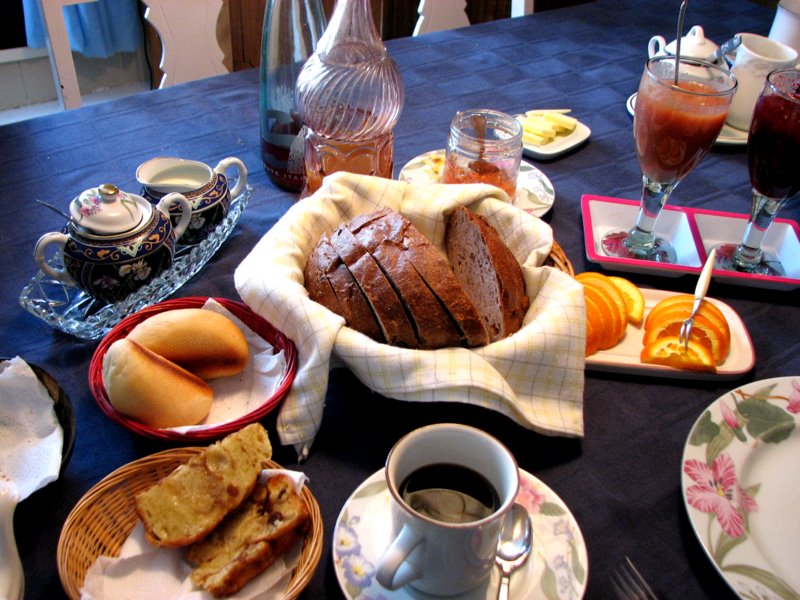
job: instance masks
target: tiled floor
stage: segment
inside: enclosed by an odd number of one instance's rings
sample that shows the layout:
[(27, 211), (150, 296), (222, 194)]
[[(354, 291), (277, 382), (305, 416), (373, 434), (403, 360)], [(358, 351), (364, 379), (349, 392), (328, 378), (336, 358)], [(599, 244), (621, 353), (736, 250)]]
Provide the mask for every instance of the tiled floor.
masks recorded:
[[(52, 101), (19, 108), (0, 110), (0, 125), (16, 122), (61, 111), (62, 109), (57, 101)], [(128, 85), (86, 95), (82, 97), (82, 101), (83, 105), (87, 105), (105, 101), (124, 96), (149, 90), (149, 86), (142, 84), (131, 84)]]

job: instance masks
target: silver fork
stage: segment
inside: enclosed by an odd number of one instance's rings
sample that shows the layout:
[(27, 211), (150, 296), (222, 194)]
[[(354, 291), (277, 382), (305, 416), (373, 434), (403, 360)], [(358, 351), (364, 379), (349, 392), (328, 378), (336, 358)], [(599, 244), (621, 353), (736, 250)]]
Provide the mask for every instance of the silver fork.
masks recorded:
[(711, 274), (714, 266), (716, 251), (714, 247), (709, 254), (696, 285), (692, 310), (688, 318), (682, 323), (679, 334), (679, 340), (688, 350), (688, 344), (695, 317), (706, 294), (709, 286)]
[(647, 583), (629, 558), (626, 556), (624, 562), (614, 570), (611, 580), (619, 600), (658, 600), (652, 589)]

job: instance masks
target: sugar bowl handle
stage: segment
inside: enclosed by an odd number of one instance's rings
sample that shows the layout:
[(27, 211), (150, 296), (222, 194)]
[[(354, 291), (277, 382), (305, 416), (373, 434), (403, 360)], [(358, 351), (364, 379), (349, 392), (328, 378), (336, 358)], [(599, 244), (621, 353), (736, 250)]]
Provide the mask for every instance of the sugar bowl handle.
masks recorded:
[(169, 208), (175, 204), (179, 204), (181, 208), (181, 215), (177, 224), (174, 228), (175, 236), (176, 240), (181, 237), (188, 227), (190, 222), (192, 209), (191, 205), (184, 195), (176, 192), (168, 194), (162, 198), (156, 206), (156, 208), (169, 217)]
[(46, 250), (51, 246), (56, 247), (56, 254), (63, 256), (65, 246), (69, 238), (66, 234), (53, 232), (42, 235), (37, 242), (34, 251), (34, 259), (42, 272), (47, 276), (55, 280), (72, 285), (76, 285), (75, 280), (68, 274), (64, 268), (57, 268), (48, 263), (46, 257)]
[(219, 174), (225, 174), (227, 178), (226, 171), (231, 167), (235, 167), (237, 171), (237, 180), (235, 186), (230, 189), (230, 195), (232, 199), (238, 196), (243, 190), (247, 181), (247, 170), (244, 164), (240, 159), (233, 157), (227, 157), (229, 158), (222, 159), (213, 170)]

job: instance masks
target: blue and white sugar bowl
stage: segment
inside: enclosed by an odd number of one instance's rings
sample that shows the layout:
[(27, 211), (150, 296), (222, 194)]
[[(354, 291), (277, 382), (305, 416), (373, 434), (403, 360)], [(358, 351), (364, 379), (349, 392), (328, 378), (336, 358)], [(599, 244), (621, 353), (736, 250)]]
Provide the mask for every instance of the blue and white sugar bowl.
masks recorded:
[[(98, 187), (86, 190), (69, 203), (69, 219), (62, 232), (47, 233), (38, 240), (34, 252), (34, 258), (43, 273), (54, 280), (78, 287), (94, 298), (109, 303), (118, 302), (149, 282), (171, 266), (177, 242), (187, 229), (191, 216), (191, 206), (183, 194), (173, 193), (167, 195), (155, 206), (140, 196), (124, 192), (111, 184), (103, 184)], [(180, 218), (176, 225), (171, 222), (170, 209), (179, 206)], [(48, 261), (47, 256), (54, 253), (62, 260)]]
[[(142, 185), (142, 196), (153, 204), (157, 203), (170, 192), (182, 193), (190, 203), (192, 210), (192, 218), (186, 232), (180, 241), (180, 245), (190, 246), (200, 243), (226, 218), (232, 198), (236, 198), (244, 189), (247, 181), (247, 169), (241, 160), (235, 157), (229, 157), (221, 160), (213, 169), (204, 163), (197, 161), (174, 157), (155, 157), (138, 166), (136, 174), (137, 181)], [(173, 223), (177, 222), (178, 214), (177, 209), (172, 209)], [(234, 181), (233, 185), (229, 185), (229, 180)], [(235, 172), (235, 180), (230, 177)]]

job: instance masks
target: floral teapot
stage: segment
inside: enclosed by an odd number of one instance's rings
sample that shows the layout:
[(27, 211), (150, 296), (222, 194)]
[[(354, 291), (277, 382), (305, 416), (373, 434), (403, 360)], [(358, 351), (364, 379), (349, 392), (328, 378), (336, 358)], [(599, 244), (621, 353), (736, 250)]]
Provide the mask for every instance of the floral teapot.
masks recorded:
[[(96, 299), (110, 303), (118, 302), (149, 282), (171, 266), (177, 241), (187, 228), (191, 217), (191, 206), (183, 195), (176, 193), (165, 196), (156, 207), (140, 196), (123, 192), (111, 184), (103, 184), (98, 187), (86, 190), (69, 203), (69, 219), (63, 231), (47, 233), (38, 240), (34, 253), (35, 260), (45, 275), (63, 283), (77, 286)], [(174, 227), (168, 211), (174, 204), (181, 206), (181, 218)], [(52, 246), (64, 267), (59, 269), (58, 261), (47, 261), (46, 250)]]

